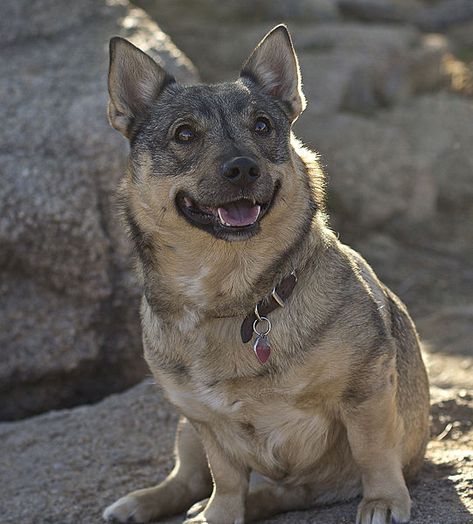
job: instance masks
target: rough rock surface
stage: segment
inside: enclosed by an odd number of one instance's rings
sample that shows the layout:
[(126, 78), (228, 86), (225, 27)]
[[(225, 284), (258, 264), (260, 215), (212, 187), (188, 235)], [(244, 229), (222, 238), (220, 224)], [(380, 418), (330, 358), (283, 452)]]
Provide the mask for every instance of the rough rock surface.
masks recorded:
[(193, 67), (143, 11), (129, 5), (127, 1), (79, 0), (71, 3), (58, 0), (8, 0), (2, 4), (0, 31), (3, 58), (0, 62), (0, 144), (0, 209), (0, 294), (3, 298), (0, 319), (0, 420), (21, 417), (47, 409), (100, 398), (107, 392), (121, 390), (141, 379), (144, 372), (137, 312), (138, 286), (131, 272), (129, 248), (112, 206), (113, 191), (125, 166), (126, 142), (109, 128), (106, 116), (106, 78), (108, 63), (108, 38), (117, 34), (127, 37), (152, 53), (178, 77), (192, 82), (198, 77)]
[[(470, 146), (473, 135), (472, 121), (473, 107), (470, 100), (451, 94), (439, 93), (413, 97), (389, 110), (378, 111), (370, 120), (344, 111), (321, 120), (314, 109), (309, 108), (307, 114), (302, 116), (301, 127), (302, 134), (322, 155), (328, 176), (331, 202), (338, 221), (337, 226), (340, 230), (366, 229), (403, 230), (412, 237), (411, 230), (414, 226), (431, 229), (429, 222), (446, 215), (451, 226), (459, 219), (464, 222), (473, 217), (473, 186), (470, 179), (473, 166), (473, 152)], [(438, 231), (443, 230), (440, 220), (436, 225)]]
[[(177, 417), (151, 384), (142, 384), (125, 393), (114, 395), (96, 405), (49, 413), (23, 421), (0, 424), (0, 451), (2, 458), (0, 504), (3, 524), (84, 524), (99, 523), (101, 513), (106, 506), (131, 490), (149, 486), (163, 479), (172, 467), (173, 438)], [(410, 488), (415, 507), (412, 524), (468, 524), (473, 517), (473, 504), (471, 493), (473, 478), (472, 429), (473, 398), (464, 388), (473, 386), (471, 375), (468, 382), (457, 381), (454, 366), (448, 368), (456, 382), (454, 388), (432, 388), (432, 440), (428, 447), (427, 460), (417, 483)], [(354, 522), (357, 500), (346, 503), (283, 515), (268, 521), (277, 524), (309, 523), (346, 524)], [(435, 355), (428, 357), (432, 374), (435, 369)], [(164, 521), (170, 524), (182, 522), (182, 516)]]

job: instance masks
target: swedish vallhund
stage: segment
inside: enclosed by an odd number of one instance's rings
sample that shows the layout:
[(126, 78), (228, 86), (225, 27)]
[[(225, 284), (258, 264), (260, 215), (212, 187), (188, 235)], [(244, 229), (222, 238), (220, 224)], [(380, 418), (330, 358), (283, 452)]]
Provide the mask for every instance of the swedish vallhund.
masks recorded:
[(428, 437), (428, 382), (415, 327), (404, 305), (376, 276), (364, 258), (340, 242), (327, 226), (324, 208), (324, 179), (315, 154), (302, 146), (292, 133), (292, 125), (305, 108), (298, 61), (286, 26), (276, 26), (252, 52), (234, 83), (183, 86), (147, 55), (121, 37), (110, 40), (109, 115), (111, 124), (130, 141), (129, 169), (119, 188), (119, 201), (138, 255), (143, 294), (141, 311), (145, 358), (154, 376), (181, 415), (175, 444), (176, 466), (163, 483), (127, 494), (104, 511), (106, 522), (145, 523), (188, 511), (186, 523), (235, 524), (260, 520), (281, 512), (305, 509), (362, 495), (356, 518), (358, 524), (406, 523), (410, 519), (411, 502), (406, 483), (421, 467)]

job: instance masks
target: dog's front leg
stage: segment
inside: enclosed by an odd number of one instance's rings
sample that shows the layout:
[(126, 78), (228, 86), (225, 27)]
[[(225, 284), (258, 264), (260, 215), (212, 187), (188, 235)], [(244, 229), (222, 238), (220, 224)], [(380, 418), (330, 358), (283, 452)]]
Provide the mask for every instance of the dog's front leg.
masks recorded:
[(199, 424), (197, 428), (202, 439), (207, 456), (214, 484), (213, 491), (208, 503), (203, 511), (194, 517), (187, 519), (184, 524), (206, 523), (211, 524), (243, 524), (245, 515), (245, 502), (248, 490), (249, 476), (249, 468), (226, 454), (214, 435), (205, 425)]
[(103, 516), (106, 521), (122, 523), (143, 523), (167, 516), (177, 514), (185, 511), (194, 503), (209, 495), (211, 491), (211, 479), (207, 461), (200, 439), (195, 430), (184, 417), (182, 417), (177, 431), (175, 447), (176, 464), (174, 469), (162, 483), (156, 486), (132, 492), (118, 500), (104, 511)]
[(402, 454), (401, 443), (404, 429), (398, 413), (395, 396), (395, 387), (390, 382), (383, 390), (366, 400), (345, 406), (345, 420), (350, 447), (355, 461), (359, 467), (362, 475), (363, 491), (363, 498), (359, 506), (356, 520), (357, 524), (378, 524), (405, 523), (409, 521), (411, 502), (402, 471)]

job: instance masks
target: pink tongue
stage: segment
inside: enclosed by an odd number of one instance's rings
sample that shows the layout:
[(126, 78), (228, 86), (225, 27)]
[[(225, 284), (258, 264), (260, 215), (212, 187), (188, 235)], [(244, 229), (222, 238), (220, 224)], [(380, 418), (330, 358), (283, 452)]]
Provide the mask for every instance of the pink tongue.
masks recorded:
[(260, 212), (260, 205), (252, 205), (251, 203), (244, 201), (239, 202), (230, 203), (223, 207), (218, 207), (218, 213), (219, 217), (222, 222), (231, 226), (240, 227), (251, 225), (257, 220)]

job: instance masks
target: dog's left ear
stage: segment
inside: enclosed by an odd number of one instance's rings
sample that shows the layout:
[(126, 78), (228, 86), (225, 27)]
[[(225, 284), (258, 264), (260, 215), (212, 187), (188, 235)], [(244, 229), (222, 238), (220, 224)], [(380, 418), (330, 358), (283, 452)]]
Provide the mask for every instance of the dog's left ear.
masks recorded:
[(306, 102), (301, 85), (301, 77), (298, 60), (294, 50), (290, 35), (285, 25), (279, 25), (274, 28), (263, 38), (244, 65), (239, 76), (247, 78), (255, 83), (266, 93), (279, 99), (283, 104), (290, 119), (294, 121), (306, 107)]

